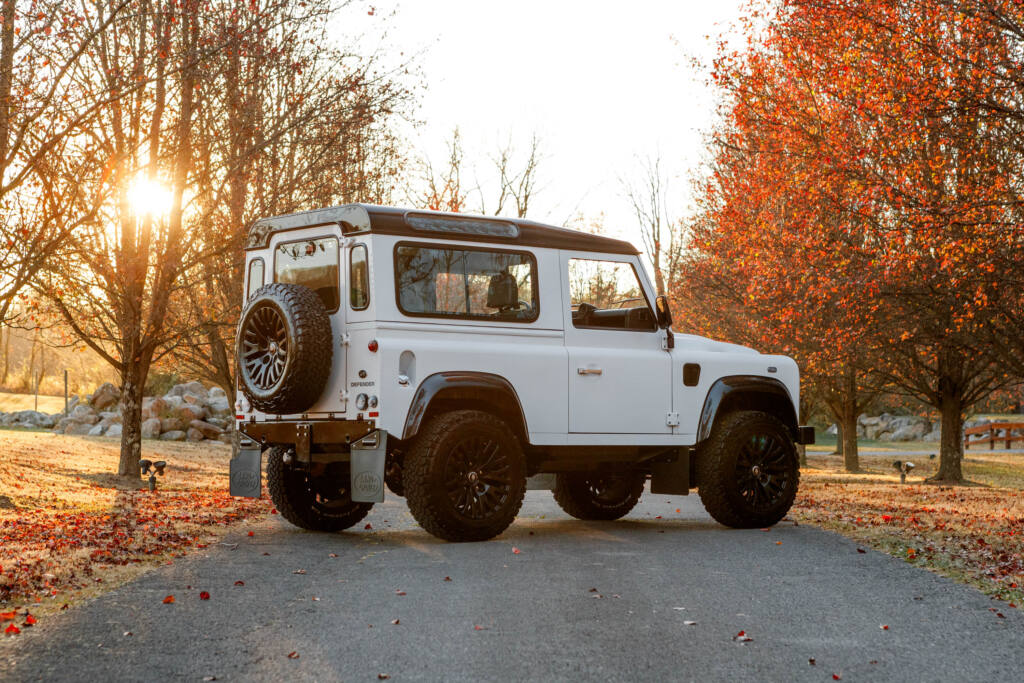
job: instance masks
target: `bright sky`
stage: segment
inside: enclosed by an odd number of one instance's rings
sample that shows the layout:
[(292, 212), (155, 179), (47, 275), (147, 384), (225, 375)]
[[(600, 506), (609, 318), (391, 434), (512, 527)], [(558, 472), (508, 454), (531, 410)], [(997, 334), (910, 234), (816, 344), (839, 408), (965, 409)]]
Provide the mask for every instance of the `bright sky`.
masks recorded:
[(639, 244), (639, 235), (619, 179), (636, 179), (641, 159), (660, 153), (670, 178), (671, 212), (678, 217), (689, 207), (689, 178), (704, 156), (703, 132), (712, 124), (713, 95), (704, 84), (705, 76), (691, 65), (692, 56), (706, 63), (713, 54), (715, 37), (727, 30), (738, 15), (740, 0), (598, 2), (521, 0), (515, 3), (480, 0), (380, 0), (376, 5), (377, 28), (387, 27), (386, 43), (408, 54), (422, 52), (418, 62), (426, 84), (417, 116), (424, 124), (410, 136), (413, 144), (440, 166), (445, 158), (445, 143), (456, 125), (462, 132), (467, 157), (481, 179), (487, 177), (488, 158), (509, 135), (522, 151), (535, 131), (540, 137), (545, 158), (540, 170), (540, 188), (530, 212), (533, 219), (562, 225), (578, 212), (592, 218), (604, 211), (607, 227)]

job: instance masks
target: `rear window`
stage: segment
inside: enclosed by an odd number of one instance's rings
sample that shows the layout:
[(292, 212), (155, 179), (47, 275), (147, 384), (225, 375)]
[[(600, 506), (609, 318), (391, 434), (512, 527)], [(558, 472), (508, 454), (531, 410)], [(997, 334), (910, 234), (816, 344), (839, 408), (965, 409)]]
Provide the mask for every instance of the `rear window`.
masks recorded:
[(440, 248), (422, 245), (398, 244), (395, 254), (397, 302), (400, 309), (406, 315), (498, 321), (529, 322), (537, 320), (538, 310), (535, 261), (530, 253), (469, 248)]
[(338, 240), (335, 236), (284, 243), (276, 246), (274, 262), (276, 282), (304, 285), (316, 292), (329, 312), (337, 311), (339, 304), (339, 257)]

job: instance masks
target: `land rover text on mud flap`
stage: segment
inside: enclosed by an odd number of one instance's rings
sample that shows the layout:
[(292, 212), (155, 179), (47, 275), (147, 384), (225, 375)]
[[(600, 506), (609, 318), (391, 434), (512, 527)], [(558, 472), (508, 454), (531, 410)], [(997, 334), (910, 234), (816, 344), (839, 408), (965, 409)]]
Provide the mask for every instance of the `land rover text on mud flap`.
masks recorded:
[(718, 522), (735, 527), (767, 527), (783, 518), (795, 498), (799, 475), (795, 443), (813, 443), (813, 429), (798, 424), (799, 370), (792, 359), (674, 331), (667, 299), (655, 296), (636, 249), (627, 242), (521, 220), (451, 214), (362, 205), (347, 205), (256, 221), (246, 238), (245, 303), (237, 334), (238, 391), (236, 417), (244, 442), (231, 464), (231, 494), (260, 496), (262, 455), (271, 499), (284, 518), (305, 529), (335, 531), (356, 525), (384, 495), (384, 487), (405, 498), (416, 521), (431, 534), (452, 541), (484, 540), (500, 534), (515, 518), (527, 488), (549, 488), (564, 511), (580, 519), (617, 520), (637, 504), (649, 477), (653, 493), (685, 494), (695, 486), (707, 510)]

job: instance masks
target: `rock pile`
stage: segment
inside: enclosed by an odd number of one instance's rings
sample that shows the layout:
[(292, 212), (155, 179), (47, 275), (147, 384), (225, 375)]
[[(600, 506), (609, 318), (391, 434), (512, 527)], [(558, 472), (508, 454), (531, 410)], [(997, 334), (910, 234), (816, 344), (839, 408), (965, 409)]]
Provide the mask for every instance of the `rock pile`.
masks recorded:
[[(142, 406), (142, 437), (146, 438), (179, 441), (218, 440), (231, 443), (232, 419), (231, 404), (223, 389), (216, 387), (207, 389), (198, 381), (175, 386), (162, 397), (145, 397)], [(122, 419), (119, 406), (121, 398), (119, 391), (111, 383), (105, 383), (83, 401), (75, 397), (70, 401), (68, 414), (47, 415), (36, 411), (21, 411), (10, 413), (0, 413), (0, 425), (22, 427), (51, 429), (60, 434), (120, 437), (122, 430)]]
[[(896, 416), (884, 413), (878, 416), (860, 415), (858, 419), (858, 437), (872, 440), (891, 441), (916, 441), (939, 442), (941, 433), (941, 422), (918, 416)], [(974, 419), (966, 422), (964, 426), (968, 428), (993, 423), (991, 419)], [(833, 424), (828, 428), (827, 433), (833, 435), (838, 433), (837, 425)], [(972, 440), (986, 438), (987, 434), (971, 435)], [(1003, 436), (1003, 430), (997, 430), (997, 436)]]

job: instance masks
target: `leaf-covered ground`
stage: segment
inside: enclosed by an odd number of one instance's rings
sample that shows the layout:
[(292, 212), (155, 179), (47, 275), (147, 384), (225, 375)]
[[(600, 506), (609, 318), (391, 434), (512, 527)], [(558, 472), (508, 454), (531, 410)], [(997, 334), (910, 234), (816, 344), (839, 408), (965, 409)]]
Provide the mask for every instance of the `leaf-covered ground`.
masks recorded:
[(926, 455), (908, 458), (917, 466), (907, 484), (901, 485), (893, 466), (894, 456), (861, 456), (863, 474), (842, 473), (840, 458), (810, 454), (808, 467), (802, 470), (800, 493), (790, 517), (836, 531), (872, 547), (954, 579), (969, 583), (1015, 607), (1024, 604), (1024, 454), (990, 454), (968, 451), (964, 465), (965, 475), (973, 485), (949, 487), (923, 483), (937, 467)]
[(168, 460), (167, 475), (158, 481), (158, 490), (152, 494), (141, 478), (137, 487), (126, 486), (115, 476), (120, 444), (114, 440), (3, 430), (0, 434), (4, 444), (0, 459), (0, 616), (0, 630), (14, 623), (23, 627), (26, 612), (39, 616), (52, 613), (129, 580), (144, 571), (214, 543), (227, 528), (246, 519), (267, 514), (270, 508), (266, 498), (259, 500), (231, 498), (227, 492), (227, 473), (230, 450), (226, 445), (144, 442), (143, 457)]

